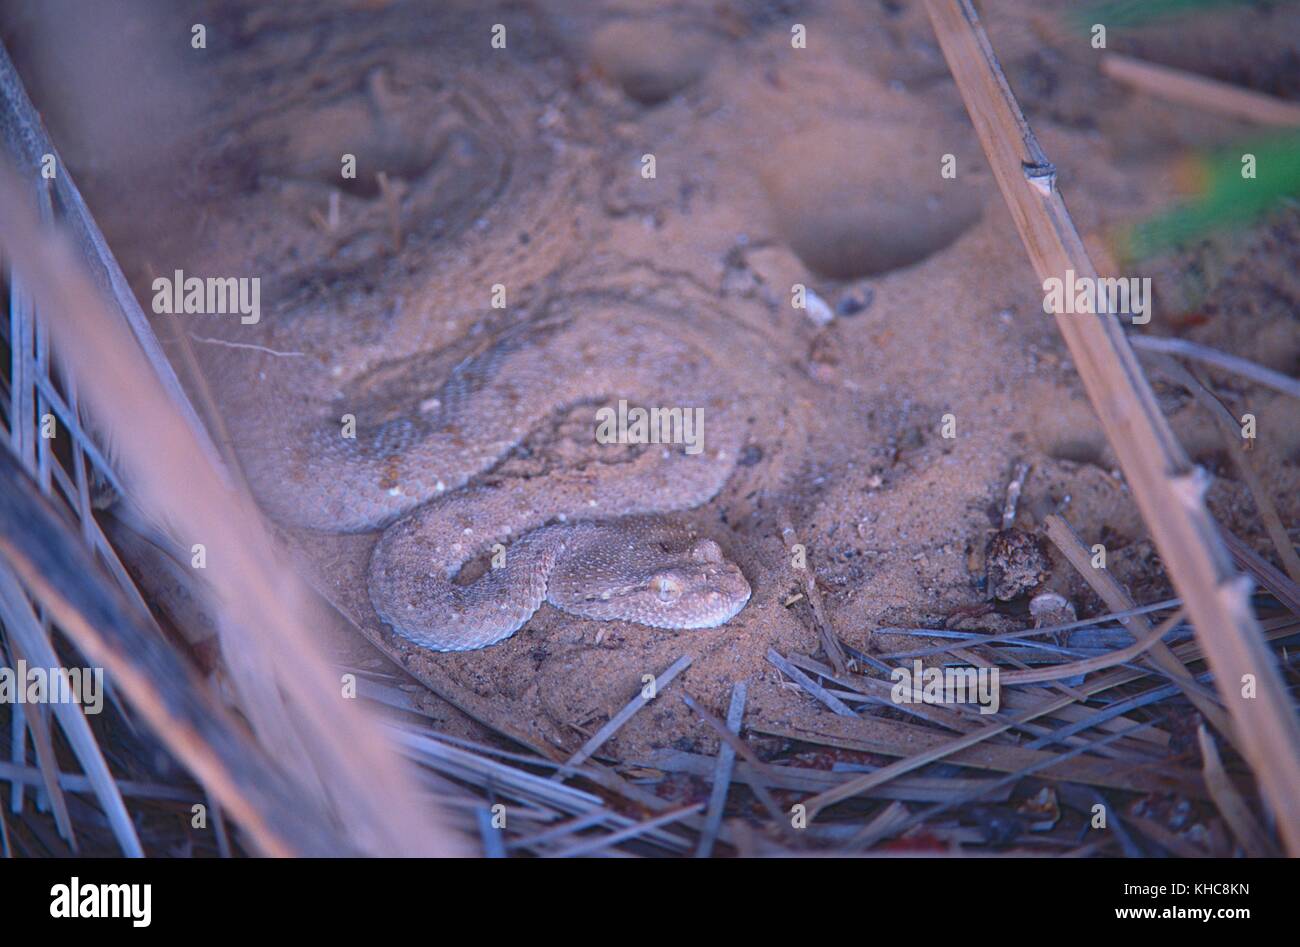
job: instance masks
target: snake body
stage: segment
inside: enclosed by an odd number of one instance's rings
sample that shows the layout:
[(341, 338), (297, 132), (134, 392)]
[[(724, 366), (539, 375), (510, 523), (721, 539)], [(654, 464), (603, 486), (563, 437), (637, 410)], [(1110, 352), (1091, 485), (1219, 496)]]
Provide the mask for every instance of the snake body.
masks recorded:
[[(420, 359), (408, 361), (341, 399), (330, 417), (308, 426), (285, 452), (259, 452), (250, 460), (259, 497), (274, 517), (302, 526), (336, 533), (385, 529), (373, 553), (367, 580), (374, 609), (397, 633), (430, 650), (459, 651), (483, 647), (508, 637), (525, 624), (544, 600), (579, 617), (628, 620), (663, 628), (705, 628), (723, 624), (745, 606), (751, 589), (717, 544), (653, 515), (704, 504), (718, 492), (734, 468), (741, 441), (740, 407), (720, 365), (690, 332), (655, 313), (627, 303), (602, 307), (576, 304), (555, 316), (511, 329), (436, 382)], [(591, 412), (591, 460), (534, 477), (475, 482), (559, 412)], [(704, 410), (702, 449), (689, 451), (682, 443), (595, 443), (596, 409), (622, 401), (637, 406)], [(454, 581), (465, 564), (495, 547), (492, 568), (468, 585)]]

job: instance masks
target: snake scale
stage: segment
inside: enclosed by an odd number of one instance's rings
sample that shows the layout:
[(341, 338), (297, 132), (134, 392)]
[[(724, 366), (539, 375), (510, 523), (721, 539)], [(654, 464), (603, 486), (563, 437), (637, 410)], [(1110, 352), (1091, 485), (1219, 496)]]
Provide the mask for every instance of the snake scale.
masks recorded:
[[(431, 651), (464, 651), (495, 644), (521, 628), (544, 601), (581, 618), (626, 620), (661, 628), (709, 628), (726, 623), (744, 607), (751, 593), (746, 579), (712, 539), (697, 536), (657, 515), (698, 506), (716, 495), (736, 465), (742, 437), (741, 410), (721, 364), (699, 340), (649, 309), (624, 301), (601, 305), (573, 302), (553, 317), (513, 327), (437, 381), (416, 358), (375, 383), (344, 395), (329, 416), (307, 425), (284, 451), (259, 452), (247, 460), (258, 497), (274, 517), (299, 526), (333, 532), (384, 530), (372, 554), (368, 577), (370, 598), (378, 614), (398, 634)], [(481, 480), (529, 435), (563, 410), (590, 417), (592, 460), (489, 485)], [(622, 401), (634, 406), (701, 409), (703, 441), (694, 450), (681, 443), (595, 443), (596, 409)], [(492, 567), (471, 582), (456, 582), (464, 564), (493, 551)], [(338, 420), (348, 415), (356, 420), (351, 437)]]

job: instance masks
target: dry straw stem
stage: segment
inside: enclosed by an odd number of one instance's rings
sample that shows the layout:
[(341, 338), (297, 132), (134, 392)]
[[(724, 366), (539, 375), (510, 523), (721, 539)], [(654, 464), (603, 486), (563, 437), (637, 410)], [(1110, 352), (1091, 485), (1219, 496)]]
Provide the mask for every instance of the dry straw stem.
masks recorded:
[(1198, 727), (1198, 742), (1203, 762), (1203, 773), (1206, 784), (1218, 808), (1234, 834), (1251, 857), (1267, 857), (1275, 854), (1269, 836), (1259, 825), (1223, 767), (1213, 738), (1203, 724)]
[(1101, 71), (1108, 77), (1155, 96), (1201, 110), (1207, 110), (1261, 124), (1283, 126), (1300, 126), (1300, 105), (1268, 95), (1169, 67), (1114, 53), (1107, 53), (1102, 56)]
[[(1115, 612), (1134, 608), (1134, 603), (1127, 591), (1107, 570), (1092, 567), (1088, 548), (1064, 519), (1056, 515), (1049, 515), (1045, 523), (1047, 535), (1093, 590)], [(1168, 646), (1158, 642), (1151, 646), (1150, 663), (1179, 687), (1202, 715), (1218, 730), (1235, 742), (1231, 721), (1214, 699), (1214, 695), (1202, 689)], [(1150, 635), (1151, 627), (1145, 615), (1135, 615), (1121, 621), (1135, 637), (1144, 638)]]
[[(1292, 856), (1300, 853), (1300, 729), (1283, 682), (1249, 606), (1248, 582), (1236, 575), (1203, 500), (1204, 487), (1161, 414), (1115, 315), (1057, 314), (1057, 322), (1091, 400), (1173, 582), (1185, 604), (1223, 700), (1234, 722), (1239, 748), (1257, 776)], [(1064, 278), (1068, 269), (1084, 279), (1097, 274), (1055, 183), (1051, 168), (1009, 88), (970, 0), (926, 0), (926, 9), (998, 184), (1039, 279)], [(1247, 698), (1240, 692), (1245, 679), (1255, 680), (1257, 697)]]
[[(42, 632), (15, 575), (21, 578), (88, 659), (104, 669), (144, 719), (243, 826), (253, 846), (266, 854), (328, 854), (346, 848), (320, 812), (302, 803), (288, 783), (255, 748), (235, 718), (210, 695), (197, 678), (154, 631), (142, 610), (133, 606), (104, 575), (72, 525), (44, 498), (10, 453), (0, 449), (0, 559), (0, 598), (27, 611), (27, 622), (11, 608), (4, 612), (11, 636), (26, 637), (42, 666), (57, 666), (58, 659)], [(143, 855), (127, 811), (102, 759), (92, 759), (86, 770), (93, 779), (110, 781), (111, 793), (97, 792), (127, 854)], [(84, 761), (79, 739), (94, 741), (77, 704), (55, 703), (66, 732)]]
[(1266, 447), (1248, 451), (1244, 449), (1239, 424), (1233, 415), (1206, 383), (1202, 383), (1190, 370), (1184, 368), (1174, 360), (1163, 356), (1157, 356), (1157, 369), (1185, 388), (1209, 413), (1223, 436), (1226, 451), (1245, 482), (1252, 497), (1275, 551), (1293, 582), (1300, 582), (1300, 561), (1270, 494), (1256, 469), (1259, 454), (1269, 452)]
[[(566, 760), (563, 768), (556, 771), (552, 778), (562, 779), (594, 754), (628, 721), (650, 701), (639, 692), (575, 753)], [(656, 695), (678, 675), (691, 665), (693, 659), (688, 655), (683, 655), (654, 680), (654, 691)]]
[[(39, 168), (45, 155), (56, 156), (56, 175), (50, 183), (67, 210), (66, 225), (70, 235), (86, 260), (91, 262), (91, 277), (112, 301), (148, 357), (163, 386), (187, 420), (199, 430), (198, 419), (127, 281), (40, 119), (4, 46), (0, 42), (0, 133), (20, 168)], [(206, 443), (205, 447), (216, 457), (215, 448)]]
[[(424, 855), (464, 853), (464, 840), (436, 824), (428, 810), (419, 806), (407, 771), (356, 704), (342, 699), (340, 679), (324, 662), (308, 629), (321, 620), (303, 583), (286, 567), (250, 500), (233, 490), (119, 315), (108, 308), (85, 273), (80, 260), (52, 228), (39, 228), (22, 184), (6, 170), (0, 173), (0, 249), (21, 276), (48, 323), (56, 349), (79, 384), (97, 425), (117, 450), (132, 498), (155, 522), (171, 524), (183, 547), (203, 542), (209, 563), (204, 573), (223, 618), (222, 650), (259, 737), (285, 767), (299, 794), (329, 812), (356, 850), (377, 854)], [(169, 744), (183, 759), (188, 746)]]
[(1001, 672), (999, 680), (1000, 684), (1023, 684), (1053, 681), (1093, 672), (1131, 661), (1154, 646), (1183, 620), (1183, 611), (1178, 609), (1158, 627), (1139, 637), (1132, 645), (1105, 655), (1066, 664), (1050, 666), (1042, 669)]

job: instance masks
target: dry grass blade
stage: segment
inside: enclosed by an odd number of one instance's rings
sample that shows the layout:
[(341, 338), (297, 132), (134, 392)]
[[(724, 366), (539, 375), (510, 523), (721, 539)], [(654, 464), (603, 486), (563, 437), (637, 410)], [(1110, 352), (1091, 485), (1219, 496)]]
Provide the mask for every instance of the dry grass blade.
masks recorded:
[[(1236, 576), (1203, 500), (1204, 485), (1174, 438), (1114, 314), (1059, 314), (1056, 319), (1091, 401), (1174, 584), (1182, 598), (1241, 738), (1239, 748), (1257, 775), (1293, 855), (1300, 855), (1300, 764), (1300, 728), (1282, 680), (1249, 607), (1248, 588)], [(1012, 217), (1040, 280), (1065, 278), (1068, 270), (1090, 281), (1098, 276), (1055, 183), (1055, 171), (1022, 114), (969, 0), (926, 0), (925, 5), (943, 52)], [(1246, 677), (1257, 682), (1256, 699), (1245, 699), (1233, 690)]]
[(836, 676), (831, 669), (803, 655), (791, 654), (789, 663), (815, 674), (838, 686), (847, 688), (867, 698), (873, 703), (887, 706), (958, 732), (968, 732), (972, 725), (970, 720), (960, 712), (944, 706), (914, 700), (909, 702), (899, 703), (892, 699), (894, 685), (887, 681), (861, 675)]
[[(917, 704), (899, 705), (886, 695), (892, 694), (893, 684), (864, 677), (841, 680), (831, 676), (831, 670), (803, 656), (795, 655), (791, 659), (793, 663), (824, 678), (868, 694), (875, 691), (878, 696), (872, 696), (873, 701), (900, 709), (919, 706)], [(979, 713), (965, 706), (966, 716), (935, 706), (929, 706), (931, 713), (926, 718), (961, 733), (970, 732)], [(1036, 698), (1005, 691), (1002, 696), (1002, 706), (1018, 710), (1035, 709), (1041, 702)], [(1068, 719), (1093, 718), (1083, 708), (1067, 705), (1056, 710), (1053, 715)], [(1037, 736), (1051, 733), (1046, 728), (1026, 723), (1019, 723), (1016, 728)], [(1084, 700), (1088, 695), (1067, 689), (1067, 694), (1075, 700)], [(1169, 741), (1166, 733), (1162, 742), (1157, 734), (1151, 736), (1156, 745), (1163, 748)], [(1135, 721), (1119, 719), (1114, 721), (1114, 727), (1130, 725)]]
[[(136, 857), (143, 855), (143, 849), (120, 793), (80, 706), (70, 703), (55, 703), (50, 706), (94, 789), (120, 847), (127, 856)], [(26, 656), (38, 666), (52, 668), (62, 666), (24, 592), (9, 567), (18, 565), (11, 557), (9, 564), (0, 561), (0, 614), (12, 639)], [(0, 448), (0, 509), (12, 509), (24, 489), (24, 478), (11, 454)], [(0, 557), (5, 555), (6, 536), (11, 535), (12, 520), (7, 530), (0, 515)], [(33, 519), (18, 519), (29, 528)]]
[(1133, 347), (1149, 352), (1178, 356), (1205, 363), (1240, 376), (1293, 397), (1300, 398), (1300, 382), (1286, 375), (1240, 357), (1183, 339), (1148, 336), (1132, 336), (1129, 341)]
[[(706, 811), (705, 824), (696, 848), (695, 857), (706, 858), (710, 856), (720, 826), (727, 795), (733, 775), (736, 751), (727, 741), (721, 741), (718, 757), (712, 776), (712, 788)], [(738, 681), (733, 687), (726, 721), (727, 729), (737, 736), (741, 729), (747, 693), (746, 681)]]
[(1142, 654), (1159, 642), (1183, 620), (1183, 611), (1179, 608), (1157, 628), (1141, 636), (1131, 645), (1110, 654), (1080, 661), (1041, 669), (1017, 671), (1002, 671), (999, 678), (1001, 684), (1022, 684), (1043, 682), (1078, 676), (1128, 662)]
[(1130, 617), (1181, 606), (1181, 599), (1174, 598), (1059, 625), (1038, 627), (993, 635), (978, 633), (953, 632), (945, 629), (911, 628), (878, 628), (876, 634), (903, 634), (924, 637), (955, 637), (960, 639), (953, 644), (900, 652), (889, 653), (889, 657), (894, 660), (929, 656), (946, 653), (970, 643), (988, 644), (1015, 641), (1035, 636), (1059, 634), (1063, 632), (1093, 627), (1109, 621), (1121, 622)]
[(1270, 838), (1259, 825), (1224, 769), (1212, 736), (1202, 724), (1197, 730), (1198, 742), (1203, 761), (1203, 772), (1208, 789), (1216, 805), (1236, 837), (1248, 854), (1253, 857), (1268, 857), (1275, 854)]
[(810, 819), (816, 816), (822, 809), (858, 795), (923, 766), (959, 751), (973, 746), (1012, 728), (1019, 720), (984, 728), (933, 748), (897, 761), (833, 789), (818, 794), (804, 801)]
[(903, 830), (910, 817), (909, 810), (900, 802), (895, 801), (872, 818), (863, 829), (863, 836), (869, 838), (887, 838)]
[(525, 837), (511, 844), (510, 848), (544, 851), (546, 846), (584, 830), (599, 826), (608, 820), (608, 813), (604, 810), (595, 810), (555, 826), (540, 833)]
[[(1066, 557), (1080, 575), (1112, 610), (1124, 610), (1133, 608), (1134, 604), (1127, 592), (1108, 571), (1091, 567), (1091, 555), (1079, 536), (1064, 519), (1056, 515), (1049, 515), (1045, 522), (1047, 535)], [(1188, 698), (1215, 727), (1231, 740), (1233, 736), (1233, 729), (1227, 714), (1215, 703), (1213, 695), (1206, 692), (1195, 683), (1191, 675), (1168, 647), (1158, 642), (1150, 646), (1150, 660), (1153, 665), (1181, 687)], [(1136, 616), (1123, 622), (1137, 638), (1149, 638), (1151, 627), (1144, 616)]]
[[(59, 833), (68, 843), (73, 852), (77, 852), (79, 847), (68, 811), (66, 800), (60, 783), (56, 756), (44, 708), (37, 704), (26, 717), (36, 752), (43, 784), (50, 799)], [(10, 650), (16, 662), (25, 661), (22, 651), (11, 641)]]
[[(17, 159), (20, 167), (38, 168), (46, 155), (54, 155), (59, 172), (52, 183), (59, 197), (69, 211), (66, 222), (76, 244), (86, 260), (93, 261), (91, 271), (98, 286), (104, 289), (129, 326), (133, 337), (143, 350), (173, 405), (184, 414), (186, 422), (197, 436), (203, 436), (203, 429), (112, 252), (95, 222), (62, 158), (46, 131), (4, 46), (0, 43), (0, 126), (6, 144), (18, 149)], [(215, 447), (209, 442), (204, 446), (211, 458), (218, 456)]]
[[(840, 643), (826, 612), (814, 570), (808, 564), (802, 568), (804, 589), (814, 613), (814, 618), (823, 647), (836, 670), (843, 675), (847, 669), (847, 663)], [(778, 513), (782, 537), (789, 551), (793, 554), (796, 546), (803, 547), (806, 560), (806, 549), (799, 541), (788, 512), (783, 509)]]
[(1281, 520), (1271, 495), (1264, 485), (1256, 468), (1255, 456), (1260, 450), (1243, 450), (1240, 427), (1232, 414), (1208, 386), (1172, 359), (1160, 357), (1158, 361), (1159, 370), (1187, 389), (1212, 417), (1223, 436), (1228, 455), (1246, 483), (1277, 554), (1285, 567), (1293, 582), (1300, 582), (1300, 560)]
[(1221, 532), (1225, 542), (1238, 564), (1249, 573), (1265, 588), (1296, 615), (1300, 617), (1300, 587), (1277, 569), (1232, 532), (1225, 529)]
[(170, 523), (185, 548), (201, 542), (209, 560), (205, 576), (223, 617), (221, 646), (243, 709), (264, 745), (286, 766), (301, 795), (334, 813), (353, 841), (346, 849), (390, 854), (425, 855), (462, 851), (462, 839), (434, 825), (431, 810), (415, 807), (401, 760), (376, 736), (372, 724), (352, 702), (337, 699), (338, 678), (328, 668), (309, 629), (317, 624), (309, 591), (286, 566), (249, 499), (237, 493), (169, 395), (139, 346), (89, 283), (79, 263), (53, 231), (38, 227), (16, 181), (6, 173), (0, 183), (0, 203), (7, 225), (0, 233), (0, 245), (49, 321), (53, 341), (98, 424), (118, 450), (131, 498), (157, 523)]
[[(864, 766), (840, 770), (827, 770), (795, 765), (769, 765), (761, 773), (746, 761), (736, 764), (733, 778), (748, 783), (758, 780), (770, 789), (787, 790), (805, 793), (815, 793), (836, 787), (856, 777), (857, 773), (873, 771), (876, 767)], [(864, 794), (872, 799), (936, 802), (949, 798), (953, 792), (984, 786), (992, 781), (986, 779), (943, 776), (904, 778), (893, 781), (888, 785), (869, 790)], [(651, 754), (645, 764), (669, 772), (691, 775), (702, 779), (709, 778), (715, 768), (716, 760), (706, 756), (673, 750), (666, 750)]]
[(768, 649), (767, 660), (796, 682), (802, 689), (824, 704), (835, 713), (842, 716), (853, 717), (857, 716), (849, 707), (810, 678), (773, 649)]
[[(489, 754), (540, 767), (560, 767), (564, 765), (549, 760), (528, 758), (501, 750), (469, 744), (473, 749), (452, 745), (449, 738), (405, 724), (392, 723), (387, 726), (397, 741), (418, 762), (447, 777), (476, 786), (494, 795), (515, 800), (507, 826), (513, 825), (520, 815), (519, 805), (543, 806), (547, 811), (577, 817), (536, 835), (508, 840), (506, 850), (525, 848), (543, 854), (543, 848), (590, 827), (618, 830), (642, 825), (603, 806), (599, 797), (560, 782), (487, 758)], [(661, 828), (642, 829), (638, 837), (674, 853), (684, 853), (689, 847), (685, 840)], [(603, 783), (602, 773), (587, 765), (577, 773), (598, 783)], [(668, 803), (651, 796), (660, 805), (650, 807), (654, 811), (667, 810)], [(608, 788), (619, 791), (616, 783)]]
[[(87, 657), (105, 669), (169, 748), (207, 785), (224, 806), (238, 818), (262, 850), (271, 854), (329, 854), (347, 850), (328, 821), (295, 793), (249, 742), (231, 715), (209, 697), (198, 677), (159, 639), (91, 559), (75, 530), (41, 497), (7, 450), (0, 453), (0, 555), (9, 565), (0, 571), (0, 591), (6, 602), (22, 592), (7, 570), (10, 566)], [(82, 760), (93, 775), (98, 751), (76, 705), (55, 703), (70, 710), (65, 728), (77, 746), (76, 734), (82, 727), (94, 755)], [(34, 661), (57, 664), (52, 648), (40, 645), (41, 638), (23, 642)], [(131, 824), (123, 806), (120, 816)]]
[[(904, 821), (877, 828), (869, 825), (855, 838), (855, 844), (870, 845), (881, 839), (923, 823), (937, 815), (961, 805), (975, 801), (997, 790), (1009, 787), (1022, 779), (1035, 774), (1055, 764), (1049, 761), (1044, 761), (1026, 767), (990, 783), (973, 791), (957, 794), (927, 811), (919, 813)], [(1061, 755), (1060, 760), (1067, 760), (1117, 741), (1152, 724), (1140, 723), (1121, 732), (1109, 735), (1094, 742), (1073, 749)]]
[[(567, 760), (564, 767), (556, 773), (554, 778), (562, 778), (566, 772), (580, 765), (588, 759), (643, 707), (653, 699), (645, 697), (643, 693), (639, 693), (632, 699), (576, 752)], [(661, 674), (655, 677), (653, 685), (655, 696), (679, 674), (690, 666), (692, 659), (687, 655), (683, 655)]]
[(763, 780), (772, 785), (779, 785), (780, 781), (770, 767), (758, 758), (737, 734), (733, 734), (722, 722), (702, 708), (688, 695), (683, 695), (683, 702), (713, 729), (724, 742), (728, 744), (749, 763), (762, 779), (752, 778), (746, 780), (751, 789), (772, 818), (774, 823), (788, 834), (793, 834), (794, 830), (786, 820), (783, 812), (768, 790)]
[[(114, 783), (123, 797), (128, 798), (190, 802), (195, 798), (195, 791), (174, 786), (125, 780), (119, 780)], [(36, 768), (0, 762), (0, 780), (20, 782), (30, 785), (41, 785), (45, 779), (44, 774)], [(91, 779), (81, 774), (57, 772), (58, 785), (67, 793), (95, 794), (96, 790)]]
[(648, 833), (669, 824), (681, 821), (686, 817), (697, 813), (702, 807), (703, 803), (695, 803), (657, 816), (645, 822), (630, 826), (605, 836), (578, 843), (569, 848), (556, 853), (556, 857), (573, 857), (589, 855), (619, 843)]
[[(998, 734), (1076, 703), (1071, 695), (1044, 701), (1006, 721), (954, 740), (933, 731), (894, 721), (858, 719), (850, 733), (848, 721), (839, 725), (840, 718), (832, 717), (820, 723), (821, 731), (759, 725), (752, 726), (755, 731), (797, 740), (900, 757), (898, 762), (837, 790), (833, 796), (815, 798), (821, 807), (867, 790), (928, 763), (949, 757), (962, 765), (1012, 772), (1041, 760), (1050, 768), (1059, 757), (1052, 753), (1036, 757), (1029, 748), (985, 744), (977, 754), (971, 749)], [(1110, 761), (1080, 759), (1060, 764), (1053, 776), (1077, 782), (1132, 791), (1178, 791), (1196, 798), (1205, 795), (1199, 781), (1165, 777), (1157, 778), (1145, 772), (1115, 768)], [(1145, 676), (1142, 672), (1121, 670), (1104, 675), (1080, 688), (1089, 697)], [(1071, 724), (1070, 735), (1092, 724)], [(1116, 713), (1127, 712), (1133, 705), (1120, 705)], [(870, 728), (870, 738), (863, 732)]]
[[(25, 763), (25, 759), (27, 732), (23, 704), (13, 704), (11, 714), (11, 758), (14, 765), (21, 766)], [(10, 807), (13, 812), (18, 813), (22, 811), (23, 803), (23, 783), (15, 782), (11, 784), (10, 801)]]

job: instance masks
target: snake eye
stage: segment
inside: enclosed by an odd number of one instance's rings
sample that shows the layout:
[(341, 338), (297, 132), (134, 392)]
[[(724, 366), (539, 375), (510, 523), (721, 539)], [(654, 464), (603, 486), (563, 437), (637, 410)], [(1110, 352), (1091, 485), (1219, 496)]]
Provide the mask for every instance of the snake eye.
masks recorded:
[(682, 590), (680, 582), (672, 576), (667, 574), (661, 574), (654, 577), (651, 581), (651, 587), (661, 602), (672, 603), (680, 597)]

